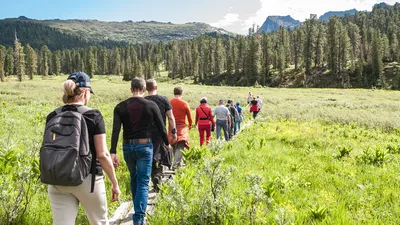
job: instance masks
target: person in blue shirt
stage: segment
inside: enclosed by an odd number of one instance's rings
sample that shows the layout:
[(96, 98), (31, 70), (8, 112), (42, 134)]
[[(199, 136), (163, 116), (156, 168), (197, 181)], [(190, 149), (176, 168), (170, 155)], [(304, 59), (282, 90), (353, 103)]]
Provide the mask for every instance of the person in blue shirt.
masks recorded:
[(237, 101), (236, 106), (235, 108), (237, 109), (239, 118), (236, 122), (235, 120), (234, 132), (235, 136), (240, 130), (240, 124), (243, 120), (243, 112), (241, 107), (240, 106), (240, 102), (238, 102)]

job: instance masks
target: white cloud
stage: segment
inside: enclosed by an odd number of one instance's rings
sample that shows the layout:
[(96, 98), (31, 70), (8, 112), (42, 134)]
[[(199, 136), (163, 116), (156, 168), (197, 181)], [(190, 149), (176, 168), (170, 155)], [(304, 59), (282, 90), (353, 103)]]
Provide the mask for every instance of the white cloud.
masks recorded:
[(282, 16), (291, 15), (294, 19), (302, 21), (309, 17), (310, 14), (316, 14), (319, 16), (329, 11), (340, 11), (347, 10), (355, 8), (358, 10), (371, 10), (373, 5), (377, 3), (384, 2), (393, 5), (397, 0), (302, 0), (260, 0), (261, 4), (261, 8), (255, 13), (242, 21), (242, 32), (246, 32), (248, 29), (254, 23), (261, 26), (265, 20), (268, 16), (277, 15)]
[(239, 14), (235, 13), (227, 13), (222, 19), (216, 22), (210, 24), (213, 26), (222, 28), (228, 26), (232, 25), (234, 23), (239, 21)]

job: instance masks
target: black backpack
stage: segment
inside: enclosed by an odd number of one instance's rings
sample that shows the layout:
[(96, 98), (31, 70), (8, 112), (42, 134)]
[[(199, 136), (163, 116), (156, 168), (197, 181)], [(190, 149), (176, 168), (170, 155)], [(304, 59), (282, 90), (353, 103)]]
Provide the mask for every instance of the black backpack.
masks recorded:
[[(79, 106), (76, 111), (69, 110), (67, 111), (61, 111), (62, 107), (55, 110), (56, 116), (49, 120), (46, 126), (43, 138), (42, 146), (40, 150), (40, 174), (41, 182), (52, 185), (73, 186), (79, 186), (90, 173), (96, 160), (92, 155), (90, 150), (88, 128), (85, 120), (82, 114), (92, 109), (85, 106)], [(92, 179), (91, 192), (93, 192), (94, 187), (95, 173), (93, 173)]]
[(230, 121), (235, 122), (237, 118), (236, 117), (236, 110), (233, 106), (229, 106), (228, 108), (230, 112), (230, 115), (232, 120)]

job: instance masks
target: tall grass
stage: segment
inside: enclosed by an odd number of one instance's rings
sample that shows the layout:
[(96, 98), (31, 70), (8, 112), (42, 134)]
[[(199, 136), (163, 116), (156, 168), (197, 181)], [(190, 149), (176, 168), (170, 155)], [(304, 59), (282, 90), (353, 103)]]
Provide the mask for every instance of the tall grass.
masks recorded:
[[(396, 176), (399, 148), (398, 144), (399, 125), (399, 93), (391, 91), (369, 90), (248, 88), (240, 87), (214, 87), (181, 83), (164, 82), (159, 84), (159, 94), (173, 98), (173, 87), (180, 86), (184, 89), (184, 99), (188, 101), (194, 111), (201, 97), (206, 96), (213, 109), (220, 99), (232, 99), (246, 104), (248, 90), (263, 98), (264, 106), (254, 126), (224, 147), (217, 145), (194, 157), (196, 163), (188, 162), (189, 166), (178, 175), (176, 181), (165, 187), (155, 215), (150, 219), (154, 224), (168, 224), (169, 219), (178, 223), (216, 222), (220, 224), (236, 224), (243, 223), (264, 224), (306, 223), (321, 222), (330, 224), (344, 222), (370, 224), (375, 223), (398, 224), (398, 208), (394, 202), (399, 197), (395, 191), (399, 184)], [(61, 84), (65, 78), (48, 76), (20, 82), (10, 76), (7, 82), (0, 84), (0, 181), (1, 191), (0, 224), (51, 224), (51, 214), (46, 187), (38, 181), (38, 156), (46, 115), (61, 104)], [(95, 94), (88, 106), (100, 109), (104, 117), (107, 131), (107, 141), (110, 146), (113, 109), (117, 103), (131, 96), (129, 82), (122, 82), (122, 76), (96, 76), (92, 81)], [(121, 199), (130, 200), (128, 170), (123, 164), (117, 171), (123, 194)], [(211, 186), (206, 165), (213, 166), (220, 176), (221, 186)], [(192, 147), (199, 148), (198, 132), (192, 128), (190, 135)], [(88, 224), (81, 209), (77, 223)], [(181, 207), (184, 213), (176, 214), (174, 207)], [(110, 204), (110, 215), (119, 204)], [(209, 195), (210, 191), (215, 191), (216, 195)], [(119, 147), (118, 154), (123, 158)], [(180, 193), (177, 197), (171, 193)]]

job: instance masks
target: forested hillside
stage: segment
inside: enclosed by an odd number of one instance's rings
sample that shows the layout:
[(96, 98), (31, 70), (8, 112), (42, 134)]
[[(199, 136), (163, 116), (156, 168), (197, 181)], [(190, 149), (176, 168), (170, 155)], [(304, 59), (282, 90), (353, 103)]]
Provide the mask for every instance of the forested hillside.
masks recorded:
[(27, 19), (21, 17), (18, 19), (10, 19), (0, 20), (0, 44), (7, 46), (13, 46), (14, 44), (15, 32), (22, 43), (28, 44), (36, 49), (40, 49), (42, 45), (47, 45), (49, 49), (54, 50), (78, 48), (85, 48), (94, 45), (100, 45), (108, 47), (125, 45), (125, 42), (120, 42), (108, 40), (90, 40), (78, 35), (74, 35), (58, 31), (60, 30), (55, 29), (36, 21)]
[[(352, 16), (348, 15), (343, 18), (331, 17), (328, 22), (319, 21), (314, 14), (300, 26), (293, 31), (280, 28), (277, 32), (269, 34), (260, 34), (254, 33), (247, 36), (238, 36), (234, 38), (201, 36), (190, 40), (174, 40), (168, 43), (149, 43), (110, 48), (100, 47), (93, 47), (59, 51), (51, 51), (45, 46), (34, 50), (29, 47), (0, 48), (0, 69), (4, 68), (0, 75), (19, 74), (23, 72), (31, 76), (35, 74), (47, 75), (65, 73), (82, 70), (92, 74), (110, 74), (123, 75), (127, 80), (134, 76), (144, 75), (146, 78), (156, 76), (161, 64), (164, 65), (172, 79), (192, 79), (197, 83), (220, 85), (253, 85), (295, 87), (362, 87), (369, 88), (373, 86), (388, 88), (399, 88), (400, 78), (400, 3), (393, 6), (379, 4), (374, 6), (372, 12), (358, 12)], [(16, 52), (24, 53), (24, 57), (17, 57)], [(19, 64), (14, 66), (14, 62)]]
[(24, 17), (20, 17), (15, 19), (8, 19), (0, 20), (0, 44), (7, 46), (13, 46), (14, 36), (15, 31), (22, 43), (28, 44), (37, 49), (46, 44), (50, 50), (59, 50), (77, 48), (83, 48), (91, 46), (103, 46), (108, 48), (125, 45), (128, 43), (132, 44), (152, 42), (191, 39), (204, 34), (215, 35), (217, 33), (223, 35), (233, 35), (231, 33), (219, 28), (216, 28), (204, 23), (190, 23), (182, 24), (162, 23), (153, 21), (147, 22), (143, 21), (139, 22), (126, 21), (122, 22), (108, 22), (93, 20), (35, 20)]
[(156, 42), (160, 41), (167, 42), (173, 40), (178, 40), (191, 39), (203, 34), (215, 32), (222, 34), (230, 34), (230, 33), (222, 29), (210, 26), (209, 24), (201, 23), (191, 23), (181, 24), (165, 23), (153, 21), (148, 21), (135, 22), (131, 21), (117, 22), (107, 22), (95, 20), (45, 20), (41, 22), (51, 27), (69, 33), (80, 36), (88, 40), (99, 41), (105, 40), (122, 41), (137, 44), (135, 43)]

